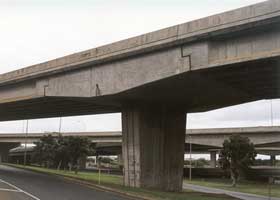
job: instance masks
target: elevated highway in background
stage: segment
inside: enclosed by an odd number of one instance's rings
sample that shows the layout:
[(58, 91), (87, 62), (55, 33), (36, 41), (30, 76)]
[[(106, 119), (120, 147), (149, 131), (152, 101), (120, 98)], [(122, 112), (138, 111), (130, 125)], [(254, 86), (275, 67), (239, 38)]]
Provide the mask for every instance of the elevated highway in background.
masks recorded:
[(122, 132), (118, 131), (109, 131), (105, 132), (67, 132), (59, 133), (55, 132), (35, 133), (30, 133), (26, 135), (25, 133), (4, 133), (0, 134), (0, 144), (3, 143), (25, 143), (25, 141), (30, 144), (38, 141), (45, 135), (51, 135), (55, 137), (56, 137), (60, 134), (63, 136), (75, 136), (88, 137), (94, 143), (111, 143), (109, 142), (116, 143), (121, 143), (122, 141)]
[[(229, 138), (231, 135), (235, 135), (237, 134), (249, 138), (257, 147), (268, 146), (274, 147), (279, 146), (280, 148), (280, 126), (275, 126), (271, 127), (253, 127), (231, 128), (220, 128), (198, 129), (187, 129), (185, 134), (186, 140), (185, 138), (186, 143), (190, 143), (190, 136), (191, 138), (191, 143), (194, 144), (208, 146), (218, 147), (222, 147), (224, 140)], [(88, 137), (94, 143), (122, 143), (122, 131), (104, 131), (102, 132), (62, 132), (61, 135), (64, 136), (75, 136)], [(53, 132), (47, 132), (43, 133), (28, 133), (27, 135), (24, 133), (0, 133), (0, 143), (23, 143), (27, 140), (27, 143), (32, 143), (36, 142), (45, 135), (51, 135), (56, 137), (61, 133)]]
[(182, 176), (185, 135), (186, 113), (210, 110), (257, 100), (280, 98), (280, 0), (271, 0), (261, 3), (181, 24), (107, 45), (95, 48), (4, 74), (0, 74), (0, 121), (67, 116), (116, 112), (122, 112), (124, 171), (124, 182), (126, 186), (155, 188), (173, 191), (182, 190)]
[[(188, 152), (189, 148), (190, 140), (194, 148), (193, 149), (194, 153), (204, 153), (208, 152), (212, 150), (221, 148), (225, 139), (228, 139), (231, 135), (235, 135), (237, 134), (249, 138), (251, 142), (253, 142), (259, 153), (270, 155), (280, 155), (280, 126), (276, 126), (272, 127), (255, 127), (233, 128), (222, 128), (200, 129), (187, 129), (185, 137), (185, 151)], [(76, 136), (87, 137), (94, 143), (96, 143), (98, 148), (104, 152), (104, 154), (121, 154), (122, 132), (118, 131), (109, 131), (105, 132), (64, 132), (60, 135), (67, 136)], [(27, 142), (28, 143), (33, 143), (38, 141), (45, 135), (52, 135), (56, 138), (60, 133), (45, 132), (47, 133), (30, 133), (26, 135), (22, 133), (18, 133), (0, 134), (0, 143), (16, 143), (18, 144)]]

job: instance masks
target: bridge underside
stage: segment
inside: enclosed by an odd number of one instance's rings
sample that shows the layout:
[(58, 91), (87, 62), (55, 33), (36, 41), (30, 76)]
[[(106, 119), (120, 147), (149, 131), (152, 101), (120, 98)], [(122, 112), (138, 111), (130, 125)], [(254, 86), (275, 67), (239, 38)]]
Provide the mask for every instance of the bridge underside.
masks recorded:
[(122, 111), (121, 106), (131, 102), (152, 103), (180, 107), (181, 111), (190, 112), (204, 111), (263, 99), (272, 99), (280, 97), (280, 62), (278, 57), (269, 59), (261, 60), (203, 70), (197, 70), (193, 71), (150, 83), (130, 90), (112, 95), (91, 98), (87, 97), (80, 98), (74, 97), (44, 97), (26, 100), (0, 104), (0, 120), (5, 121), (10, 120), (67, 116), (118, 112)]
[(280, 72), (279, 58), (273, 58), (254, 61), (203, 70), (195, 70), (172, 77), (146, 84), (142, 86), (112, 95), (102, 96), (92, 98), (88, 97), (81, 98), (61, 97), (44, 97), (36, 99), (0, 104), (0, 121), (9, 120), (24, 119), (92, 114), (116, 112), (122, 112), (123, 142), (122, 153), (124, 157), (124, 181), (125, 185), (133, 187), (141, 187), (154, 188), (171, 191), (180, 191), (182, 188), (184, 144), (185, 136), (186, 113), (190, 112), (205, 111), (242, 103), (264, 99), (280, 98)]

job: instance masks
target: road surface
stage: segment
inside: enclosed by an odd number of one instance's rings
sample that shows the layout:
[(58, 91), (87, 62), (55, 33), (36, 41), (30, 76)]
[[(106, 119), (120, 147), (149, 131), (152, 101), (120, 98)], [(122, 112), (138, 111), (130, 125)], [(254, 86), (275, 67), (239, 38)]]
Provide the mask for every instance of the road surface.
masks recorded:
[(96, 190), (91, 188), (67, 181), (57, 177), (49, 175), (42, 174), (20, 169), (15, 168), (7, 166), (0, 165), (0, 200), (129, 200), (128, 198), (122, 197), (117, 195)]

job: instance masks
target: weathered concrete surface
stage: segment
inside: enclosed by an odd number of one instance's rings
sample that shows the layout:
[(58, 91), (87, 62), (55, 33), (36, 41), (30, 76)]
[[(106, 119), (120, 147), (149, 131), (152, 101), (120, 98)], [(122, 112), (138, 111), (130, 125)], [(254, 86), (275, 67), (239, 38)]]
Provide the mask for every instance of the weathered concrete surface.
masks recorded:
[(127, 107), (123, 113), (123, 143), (124, 171), (124, 182), (126, 186), (139, 187), (144, 187), (162, 189), (170, 191), (180, 191), (182, 187), (184, 156), (184, 142), (185, 132), (186, 116), (184, 112), (163, 107), (149, 106), (130, 106), (132, 107)]
[(216, 156), (217, 152), (215, 151), (210, 151), (210, 167), (215, 168), (217, 164), (217, 161)]
[(0, 120), (10, 120), (17, 119), (114, 112), (121, 112), (123, 104), (130, 100), (156, 102), (162, 102), (170, 104), (181, 104), (182, 110), (189, 111), (207, 110), (240, 103), (266, 98), (279, 98), (279, 66), (280, 44), (280, 5), (279, 0), (271, 0), (266, 2), (201, 19), (171, 27), (93, 49), (60, 58), (12, 72), (0, 75)]
[[(60, 58), (12, 72), (0, 76), (1, 84), (12, 82), (16, 82), (20, 80), (25, 80), (69, 70), (86, 67), (83, 65), (92, 65), (96, 63), (100, 63), (122, 57), (127, 57), (136, 54), (153, 51), (158, 49), (194, 41), (203, 38), (207, 38), (211, 36), (234, 31), (252, 27), (253, 26), (268, 24), (274, 22), (275, 18), (279, 17), (280, 4), (278, 0), (270, 0), (270, 1), (223, 13), (167, 28), (111, 44), (85, 51)], [(248, 46), (246, 45), (239, 51), (232, 51), (230, 58), (235, 59), (240, 59), (257, 52), (257, 48), (248, 50)], [(191, 49), (192, 52), (200, 52), (208, 46), (200, 44)], [(213, 53), (219, 57), (214, 57), (210, 60), (214, 63), (218, 60), (220, 61), (224, 59), (224, 53), (220, 56), (215, 52)], [(202, 61), (201, 57), (197, 60), (200, 64), (194, 63), (198, 66), (208, 65), (208, 58)], [(269, 48), (277, 50), (274, 46), (270, 46)], [(239, 43), (237, 41), (236, 46), (231, 47), (238, 47)], [(186, 51), (183, 55), (189, 55)], [(262, 48), (267, 48), (266, 46), (262, 46)], [(204, 54), (207, 54), (207, 49)]]

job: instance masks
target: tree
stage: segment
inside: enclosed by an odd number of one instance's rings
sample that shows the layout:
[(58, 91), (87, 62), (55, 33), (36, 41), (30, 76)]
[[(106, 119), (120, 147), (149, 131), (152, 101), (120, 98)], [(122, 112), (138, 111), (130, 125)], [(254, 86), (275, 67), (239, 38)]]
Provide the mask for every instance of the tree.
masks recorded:
[(77, 175), (79, 166), (78, 166), (80, 159), (81, 159), (89, 155), (93, 154), (94, 150), (94, 146), (88, 138), (75, 136), (70, 136), (65, 138), (67, 145), (67, 151), (69, 155), (70, 164), (75, 168), (75, 172)]
[(240, 135), (232, 135), (229, 139), (224, 141), (222, 150), (221, 151), (219, 157), (219, 161), (220, 165), (223, 170), (229, 170), (231, 175), (232, 182), (232, 186), (235, 187), (239, 179), (241, 174), (247, 170), (252, 165), (254, 161), (256, 156), (256, 152), (253, 143), (250, 142), (249, 138), (245, 137), (241, 137)]
[(41, 165), (46, 162), (46, 168), (52, 167), (56, 167), (59, 171), (62, 166), (64, 170), (70, 163), (70, 171), (73, 166), (77, 174), (79, 166), (79, 161), (84, 158), (94, 153), (94, 149), (95, 145), (91, 143), (89, 139), (85, 137), (74, 136), (64, 137), (61, 134), (54, 138), (52, 135), (44, 135), (40, 140), (40, 141), (35, 143), (34, 154), (33, 160)]
[(34, 158), (36, 162), (40, 163), (40, 165), (45, 164), (46, 164), (47, 169), (48, 168), (55, 163), (53, 163), (55, 156), (55, 151), (57, 147), (57, 143), (53, 136), (51, 135), (44, 135), (39, 141), (35, 143), (34, 154)]
[(70, 160), (70, 155), (68, 151), (69, 146), (67, 142), (67, 139), (60, 134), (59, 133), (57, 140), (57, 147), (55, 151), (55, 165), (57, 168), (57, 170), (60, 170), (61, 168), (66, 169)]

